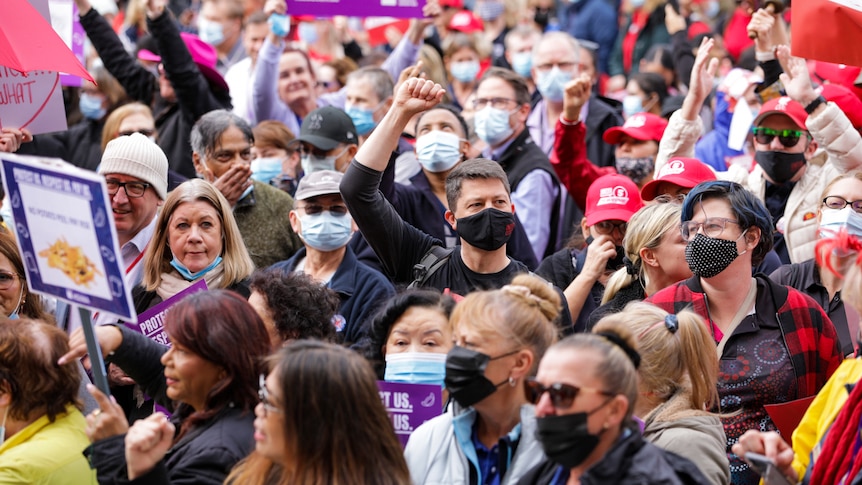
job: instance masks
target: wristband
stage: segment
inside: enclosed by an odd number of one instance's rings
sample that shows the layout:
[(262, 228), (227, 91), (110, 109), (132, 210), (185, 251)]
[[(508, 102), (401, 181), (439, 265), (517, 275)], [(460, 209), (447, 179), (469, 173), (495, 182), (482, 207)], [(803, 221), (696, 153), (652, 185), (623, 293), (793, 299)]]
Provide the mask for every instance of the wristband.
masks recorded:
[(756, 51), (755, 53), (755, 57), (758, 62), (765, 62), (777, 59), (776, 58), (774, 51), (770, 51), (766, 52)]
[(806, 105), (804, 108), (807, 114), (811, 115), (820, 105), (827, 102), (825, 98), (821, 95), (814, 100)]

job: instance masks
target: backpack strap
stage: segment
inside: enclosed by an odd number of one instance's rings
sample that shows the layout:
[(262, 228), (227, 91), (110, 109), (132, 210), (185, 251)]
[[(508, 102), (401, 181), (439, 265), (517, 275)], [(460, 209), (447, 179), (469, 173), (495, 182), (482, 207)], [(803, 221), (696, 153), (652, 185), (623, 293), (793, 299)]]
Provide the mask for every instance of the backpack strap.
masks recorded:
[(445, 263), (449, 260), (455, 248), (445, 248), (441, 246), (434, 245), (425, 253), (420, 261), (413, 268), (413, 274), (414, 280), (408, 285), (408, 289), (423, 287), (429, 278)]

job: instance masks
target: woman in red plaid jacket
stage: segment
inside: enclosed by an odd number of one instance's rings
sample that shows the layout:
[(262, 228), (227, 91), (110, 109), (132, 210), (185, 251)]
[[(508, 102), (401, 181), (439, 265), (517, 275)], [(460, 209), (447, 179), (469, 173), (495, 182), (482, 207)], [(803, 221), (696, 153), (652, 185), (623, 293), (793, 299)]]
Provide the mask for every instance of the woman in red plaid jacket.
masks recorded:
[(725, 181), (712, 181), (699, 184), (688, 194), (683, 205), (681, 230), (683, 239), (687, 241), (685, 256), (694, 276), (652, 295), (648, 301), (672, 313), (689, 307), (704, 318), (715, 340), (720, 361), (718, 387), (733, 484), (758, 484), (759, 476), (731, 451), (731, 447), (747, 429), (776, 430), (763, 405), (786, 402), (816, 394), (840, 363), (841, 358), (834, 326), (816, 302), (795, 289), (775, 284), (763, 274), (751, 276), (752, 270), (772, 247), (773, 224), (768, 210), (755, 196), (736, 183)]

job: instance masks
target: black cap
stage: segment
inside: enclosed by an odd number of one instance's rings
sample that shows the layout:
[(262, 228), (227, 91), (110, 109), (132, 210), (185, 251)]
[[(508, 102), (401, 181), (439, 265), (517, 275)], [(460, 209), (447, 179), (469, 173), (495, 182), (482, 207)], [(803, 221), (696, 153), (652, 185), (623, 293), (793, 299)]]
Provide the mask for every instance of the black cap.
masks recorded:
[(343, 110), (329, 106), (313, 110), (302, 122), (300, 135), (295, 141), (300, 142), (306, 142), (321, 150), (329, 151), (335, 148), (339, 143), (358, 145), (358, 137), (355, 126), (350, 117)]

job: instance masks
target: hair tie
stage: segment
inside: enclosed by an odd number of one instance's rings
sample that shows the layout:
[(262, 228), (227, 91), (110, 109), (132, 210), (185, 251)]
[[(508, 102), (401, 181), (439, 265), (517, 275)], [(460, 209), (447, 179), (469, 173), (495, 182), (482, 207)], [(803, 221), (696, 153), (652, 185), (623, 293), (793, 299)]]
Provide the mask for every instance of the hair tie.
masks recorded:
[(638, 269), (632, 261), (631, 259), (630, 259), (626, 256), (623, 257), (623, 262), (625, 266), (627, 274), (632, 275), (636, 275), (639, 273)]
[(675, 314), (669, 314), (664, 318), (664, 323), (667, 329), (673, 334), (675, 334), (679, 327), (678, 319)]
[(630, 346), (621, 338), (617, 335), (609, 332), (598, 332), (594, 334), (603, 337), (619, 347), (630, 359), (636, 369), (638, 369), (641, 359), (639, 353)]

